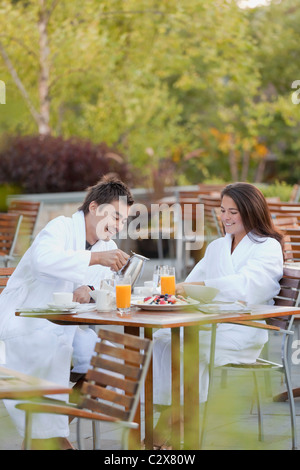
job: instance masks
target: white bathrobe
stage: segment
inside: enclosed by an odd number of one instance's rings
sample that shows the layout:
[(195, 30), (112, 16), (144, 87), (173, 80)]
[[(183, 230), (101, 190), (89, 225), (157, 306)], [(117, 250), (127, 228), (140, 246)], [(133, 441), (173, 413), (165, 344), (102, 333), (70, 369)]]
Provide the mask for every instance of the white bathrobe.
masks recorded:
[[(4, 340), (6, 349), (6, 367), (28, 374), (52, 381), (63, 386), (69, 386), (71, 360), (73, 355), (73, 372), (86, 373), (97, 335), (90, 329), (83, 330), (75, 326), (58, 326), (44, 319), (36, 319), (15, 316), (15, 310), (20, 307), (43, 307), (53, 301), (53, 292), (60, 291), (72, 292), (81, 285), (93, 285), (99, 287), (101, 278), (111, 278), (112, 272), (109, 268), (99, 265), (89, 266), (91, 253), (85, 249), (86, 239), (84, 212), (78, 211), (70, 218), (61, 216), (49, 222), (45, 228), (39, 233), (32, 245), (23, 256), (0, 297), (0, 340)], [(69, 435), (68, 418), (54, 415), (34, 415), (32, 438), (66, 437)], [(14, 409), (15, 401), (6, 401), (5, 404), (21, 435), (24, 435), (24, 412)], [(92, 247), (92, 251), (102, 251), (111, 250), (117, 247), (114, 241), (99, 241)]]
[[(283, 257), (280, 243), (272, 238), (260, 238), (253, 241), (253, 233), (244, 236), (231, 255), (232, 236), (228, 234), (223, 237), (213, 241), (207, 248), (204, 258), (198, 263), (187, 277), (185, 282), (195, 282), (204, 281), (206, 286), (217, 287), (220, 291), (214, 301), (245, 301), (248, 305), (255, 304), (274, 304), (273, 299), (278, 293), (280, 289), (279, 282), (283, 274)], [(268, 338), (267, 331), (233, 324), (220, 324), (217, 329), (215, 361), (215, 366), (243, 362), (250, 363), (256, 360)], [(168, 405), (171, 401), (171, 372), (170, 365), (171, 357), (170, 330), (159, 329), (154, 335), (153, 371), (154, 375), (154, 403)], [(200, 331), (199, 335), (200, 349), (200, 369), (199, 373), (200, 401), (206, 401), (208, 388), (208, 366), (210, 350), (210, 332)]]

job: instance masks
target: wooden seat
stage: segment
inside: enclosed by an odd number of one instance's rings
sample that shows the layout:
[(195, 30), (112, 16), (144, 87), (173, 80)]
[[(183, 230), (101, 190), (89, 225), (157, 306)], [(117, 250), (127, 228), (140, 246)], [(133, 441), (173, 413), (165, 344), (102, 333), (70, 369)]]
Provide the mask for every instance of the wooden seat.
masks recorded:
[[(86, 381), (83, 386), (79, 404), (74, 405), (56, 400), (45, 400), (41, 402), (21, 403), (16, 407), (26, 411), (25, 448), (30, 450), (32, 413), (50, 413), (66, 415), (79, 418), (78, 423), (82, 419), (111, 422), (123, 427), (122, 448), (128, 448), (128, 432), (130, 428), (138, 428), (137, 424), (133, 422), (139, 401), (141, 388), (144, 382), (149, 365), (152, 352), (152, 342), (148, 339), (144, 339), (134, 335), (118, 333), (106, 330), (100, 330), (98, 336), (100, 341), (95, 345), (95, 354), (91, 359), (91, 367), (86, 375)], [(78, 447), (82, 450), (82, 444), (80, 436), (80, 426), (78, 426)], [(106, 387), (113, 387), (113, 390)]]
[(14, 271), (16, 269), (13, 267), (7, 267), (3, 268), (0, 268), (0, 295), (1, 293), (7, 284), (9, 278)]
[(19, 214), (5, 213), (0, 213), (0, 259), (6, 268), (9, 263), (15, 259), (15, 255), (14, 255), (16, 243), (18, 236), (23, 216)]
[[(263, 328), (269, 330), (276, 331), (284, 335), (284, 337), (281, 354), (282, 364), (269, 361), (261, 357), (254, 363), (250, 364), (227, 364), (221, 368), (225, 371), (232, 370), (238, 371), (247, 369), (253, 373), (255, 392), (258, 414), (259, 440), (263, 440), (261, 404), (257, 376), (257, 371), (275, 371), (284, 373), (287, 387), (287, 394), (289, 401), (291, 423), (292, 445), (292, 449), (297, 449), (296, 417), (293, 390), (292, 390), (289, 366), (288, 361), (288, 350), (290, 347), (289, 339), (292, 331), (294, 320), (294, 316), (271, 319), (273, 318), (269, 318), (266, 325), (249, 320), (245, 323), (241, 322), (235, 322), (246, 327)], [(279, 294), (275, 299), (275, 305), (286, 306), (298, 306), (300, 302), (300, 271), (296, 270), (291, 273), (291, 270), (285, 269), (283, 278), (280, 283), (281, 287)], [(201, 438), (201, 447), (203, 446), (205, 437), (209, 403), (213, 379), (213, 372), (210, 368), (210, 381), (208, 397), (205, 405)], [(215, 351), (215, 342), (212, 341), (210, 357), (214, 357)]]

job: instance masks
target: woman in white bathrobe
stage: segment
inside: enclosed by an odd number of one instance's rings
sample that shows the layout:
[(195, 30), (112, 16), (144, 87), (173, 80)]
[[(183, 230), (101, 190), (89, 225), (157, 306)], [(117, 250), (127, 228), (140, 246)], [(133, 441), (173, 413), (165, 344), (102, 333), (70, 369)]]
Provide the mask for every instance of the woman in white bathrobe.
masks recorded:
[[(226, 235), (210, 243), (203, 258), (194, 268), (186, 279), (186, 283), (210, 286), (220, 290), (215, 300), (228, 302), (243, 301), (248, 305), (255, 304), (274, 304), (273, 299), (278, 293), (280, 289), (279, 282), (283, 274), (283, 268), (282, 235), (275, 230), (267, 204), (263, 195), (256, 187), (246, 183), (235, 183), (226, 187), (221, 194), (221, 217)], [(267, 331), (233, 324), (220, 324), (217, 329), (216, 342), (215, 365), (220, 366), (229, 363), (251, 363), (256, 360), (268, 338)], [(154, 403), (162, 405), (170, 405), (171, 401), (170, 342), (170, 332), (162, 329), (155, 332), (154, 353)], [(200, 351), (200, 369), (199, 373), (200, 401), (206, 401), (208, 389), (208, 368), (210, 348), (210, 332), (203, 331), (199, 332)], [(177, 284), (177, 293), (184, 294), (184, 283)]]
[[(118, 271), (126, 262), (129, 256), (118, 248), (111, 237), (121, 229), (127, 217), (129, 207), (133, 202), (130, 194), (125, 185), (115, 180), (104, 179), (90, 189), (80, 210), (70, 218), (61, 216), (49, 222), (45, 228), (40, 232), (31, 246), (24, 255), (0, 297), (0, 340), (4, 340), (6, 352), (6, 367), (54, 382), (64, 386), (69, 386), (71, 357), (73, 361), (73, 372), (86, 373), (97, 337), (94, 331), (90, 329), (82, 330), (75, 326), (60, 326), (43, 319), (35, 319), (15, 316), (15, 309), (22, 307), (43, 307), (53, 301), (53, 293), (58, 291), (73, 292), (73, 301), (90, 302), (90, 286), (99, 287), (101, 279), (112, 277), (112, 271)], [(33, 423), (33, 439), (61, 438), (62, 446), (70, 446), (65, 438), (69, 435), (68, 418), (63, 416), (35, 415)], [(5, 404), (21, 435), (24, 435), (24, 413), (15, 408), (15, 401), (6, 401)], [(119, 196), (126, 199), (119, 202)]]

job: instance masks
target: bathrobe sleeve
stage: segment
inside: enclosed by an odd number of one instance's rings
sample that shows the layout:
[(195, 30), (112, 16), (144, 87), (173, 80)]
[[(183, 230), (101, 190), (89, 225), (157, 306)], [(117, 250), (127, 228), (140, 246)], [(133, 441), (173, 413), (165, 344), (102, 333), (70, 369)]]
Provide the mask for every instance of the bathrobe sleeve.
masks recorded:
[(196, 265), (186, 278), (185, 282), (198, 282), (203, 281), (206, 277), (206, 264), (207, 256), (204, 256)]
[(52, 278), (66, 280), (78, 284), (83, 284), (90, 261), (91, 253), (85, 249), (79, 250), (75, 249), (74, 233), (72, 233), (72, 225), (69, 225), (68, 219), (64, 217), (59, 217), (48, 223), (46, 227), (40, 233), (33, 243), (31, 256), (32, 262), (32, 268), (36, 277), (45, 282), (53, 280)]

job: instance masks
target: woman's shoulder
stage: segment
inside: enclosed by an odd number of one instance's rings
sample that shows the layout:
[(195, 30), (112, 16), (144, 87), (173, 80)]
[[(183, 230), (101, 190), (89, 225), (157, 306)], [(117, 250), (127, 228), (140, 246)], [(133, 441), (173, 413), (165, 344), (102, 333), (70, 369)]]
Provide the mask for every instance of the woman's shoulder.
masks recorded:
[(265, 237), (257, 236), (253, 234), (251, 234), (249, 238), (253, 243), (257, 250), (261, 251), (268, 250), (277, 251), (282, 252), (282, 248), (280, 242), (276, 239), (272, 237)]
[(217, 238), (213, 240), (208, 244), (207, 249), (213, 249), (220, 246), (220, 247), (223, 246), (228, 243), (231, 243), (231, 235), (227, 234), (225, 236)]

